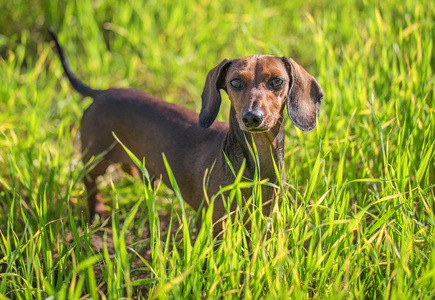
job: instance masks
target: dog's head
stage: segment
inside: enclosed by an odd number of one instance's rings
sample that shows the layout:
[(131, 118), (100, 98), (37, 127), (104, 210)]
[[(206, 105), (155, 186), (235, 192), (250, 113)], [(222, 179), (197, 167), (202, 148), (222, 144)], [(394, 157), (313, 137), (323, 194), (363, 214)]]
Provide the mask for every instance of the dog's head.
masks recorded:
[(316, 119), (319, 113), (320, 104), (324, 94), (318, 82), (298, 64), (291, 59), (265, 55), (256, 55), (231, 60), (225, 59), (209, 72), (202, 95), (202, 107), (199, 118), (199, 127), (208, 129), (215, 120), (219, 110), (221, 102), (220, 89), (224, 89), (228, 94), (240, 128), (245, 131), (253, 133), (268, 131), (275, 126), (286, 102), (289, 116), (293, 123), (299, 128), (305, 131), (312, 130), (316, 125)]

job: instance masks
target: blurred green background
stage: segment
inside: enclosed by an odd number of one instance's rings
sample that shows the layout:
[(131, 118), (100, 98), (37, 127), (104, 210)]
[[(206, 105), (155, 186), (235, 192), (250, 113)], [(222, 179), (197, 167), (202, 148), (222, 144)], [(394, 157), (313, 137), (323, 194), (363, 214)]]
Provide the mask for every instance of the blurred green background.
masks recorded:
[[(318, 128), (310, 133), (302, 132), (286, 121), (285, 171), (291, 188), (285, 194), (286, 205), (281, 208), (284, 224), (275, 218), (270, 221), (284, 236), (272, 236), (266, 248), (254, 238), (253, 244), (260, 253), (258, 261), (250, 261), (250, 255), (241, 255), (240, 244), (229, 243), (216, 253), (211, 246), (204, 251), (218, 262), (216, 269), (210, 269), (209, 280), (203, 281), (202, 263), (184, 262), (176, 251), (154, 256), (155, 278), (162, 281), (148, 282), (150, 290), (177, 297), (178, 287), (187, 295), (198, 280), (207, 288), (213, 285), (212, 297), (223, 296), (228, 289), (239, 295), (254, 297), (341, 298), (429, 298), (434, 296), (435, 268), (434, 240), (435, 116), (434, 81), (435, 59), (435, 2), (427, 0), (271, 1), (167, 1), (102, 0), (46, 1), (1, 0), (0, 8), (0, 228), (2, 235), (0, 265), (24, 280), (1, 277), (0, 292), (15, 290), (35, 278), (45, 278), (44, 288), (49, 291), (50, 284), (59, 289), (71, 280), (73, 272), (68, 273), (55, 258), (53, 263), (45, 256), (40, 269), (22, 267), (24, 259), (13, 249), (18, 248), (37, 262), (40, 255), (56, 256), (47, 249), (66, 247), (64, 258), (74, 260), (69, 254), (73, 244), (57, 239), (75, 231), (60, 221), (69, 213), (68, 205), (84, 206), (85, 195), (81, 179), (83, 166), (80, 162), (79, 125), (83, 111), (90, 103), (71, 88), (64, 75), (46, 29), (50, 25), (57, 33), (74, 71), (82, 81), (95, 88), (132, 87), (199, 111), (200, 97), (207, 73), (225, 57), (232, 58), (259, 53), (291, 57), (317, 79), (325, 92)], [(144, 197), (141, 181), (109, 173), (100, 184), (110, 209), (114, 198), (120, 201), (120, 220), (125, 219), (135, 203)], [(159, 210), (170, 211), (171, 192), (165, 190), (158, 196)], [(121, 291), (132, 282), (118, 276), (120, 289), (113, 289), (112, 297), (130, 295)], [(37, 242), (32, 234), (52, 220), (49, 233), (42, 233)], [(227, 121), (229, 104), (225, 95), (219, 119)], [(258, 270), (247, 285), (240, 285), (240, 274), (251, 276), (250, 270)], [(189, 277), (184, 290), (177, 283), (179, 273)], [(134, 222), (140, 233), (147, 221), (145, 217)], [(104, 264), (105, 280), (113, 277), (113, 270)], [(168, 263), (172, 265), (167, 274), (155, 265)], [(93, 271), (83, 268), (80, 274), (91, 279)], [(92, 280), (85, 284), (87, 291), (92, 290)], [(37, 243), (34, 249), (24, 248), (32, 242)], [(59, 275), (59, 281), (53, 280), (54, 269)], [(115, 179), (115, 188), (111, 188), (110, 178)], [(76, 252), (78, 263), (85, 259)], [(95, 250), (88, 245), (87, 254)]]

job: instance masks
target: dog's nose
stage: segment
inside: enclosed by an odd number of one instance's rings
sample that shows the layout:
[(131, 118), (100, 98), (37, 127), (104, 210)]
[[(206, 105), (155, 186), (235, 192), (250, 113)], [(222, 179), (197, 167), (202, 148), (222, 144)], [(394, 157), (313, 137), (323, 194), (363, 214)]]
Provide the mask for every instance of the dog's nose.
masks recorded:
[(246, 127), (251, 128), (256, 128), (262, 123), (264, 116), (264, 114), (262, 110), (256, 109), (251, 111), (249, 110), (244, 111), (242, 119)]

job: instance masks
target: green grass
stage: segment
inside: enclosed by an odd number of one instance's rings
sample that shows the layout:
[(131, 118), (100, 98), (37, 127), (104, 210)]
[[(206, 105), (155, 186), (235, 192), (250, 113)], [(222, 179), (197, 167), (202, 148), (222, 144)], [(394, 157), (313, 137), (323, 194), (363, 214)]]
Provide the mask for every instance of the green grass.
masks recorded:
[[(435, 49), (435, 5), (433, 1), (313, 1), (230, 1), (114, 1), (27, 1), (0, 2), (0, 299), (77, 299), (86, 298), (225, 299), (429, 299), (435, 297), (435, 217), (435, 104), (434, 89)], [(83, 81), (96, 88), (133, 87), (199, 111), (200, 97), (207, 72), (225, 57), (231, 58), (258, 53), (292, 57), (318, 79), (325, 93), (318, 127), (313, 132), (303, 133), (286, 120), (285, 170), (288, 184), (281, 183), (282, 205), (268, 218), (257, 209), (250, 213), (252, 231), (247, 233), (240, 221), (247, 212), (241, 206), (218, 241), (212, 239), (210, 211), (204, 212), (203, 229), (198, 234), (193, 226), (194, 212), (166, 187), (161, 186), (155, 191), (141, 181), (115, 170), (102, 179), (100, 187), (113, 217), (106, 223), (86, 224), (78, 210), (85, 206), (85, 192), (81, 180), (84, 174), (79, 144), (81, 114), (90, 102), (72, 90), (50, 45), (46, 28), (49, 24), (57, 31), (74, 70)], [(239, 190), (249, 184), (257, 192), (261, 184), (236, 182), (230, 188), (229, 200), (241, 202)], [(229, 102), (225, 95), (219, 119), (227, 121)], [(247, 204), (261, 202), (256, 192)]]

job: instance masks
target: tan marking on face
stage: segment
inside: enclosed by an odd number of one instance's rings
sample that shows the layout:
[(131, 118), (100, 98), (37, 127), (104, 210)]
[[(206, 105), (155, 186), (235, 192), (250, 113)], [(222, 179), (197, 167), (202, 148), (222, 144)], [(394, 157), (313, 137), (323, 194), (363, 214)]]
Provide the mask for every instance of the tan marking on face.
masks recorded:
[[(257, 128), (262, 131), (267, 131), (274, 127), (279, 118), (282, 107), (287, 97), (289, 88), (290, 80), (286, 67), (280, 58), (272, 56), (267, 56), (253, 55), (255, 56), (244, 57), (234, 60), (229, 69), (225, 78), (225, 88), (232, 102), (240, 128), (245, 131), (251, 131), (245, 125), (242, 118), (244, 112), (256, 109), (262, 110), (264, 114), (263, 122)], [(235, 79), (241, 80), (244, 88), (236, 89), (231, 86), (231, 81)], [(271, 86), (271, 81), (275, 78), (283, 79), (283, 84), (279, 87), (275, 88)]]

